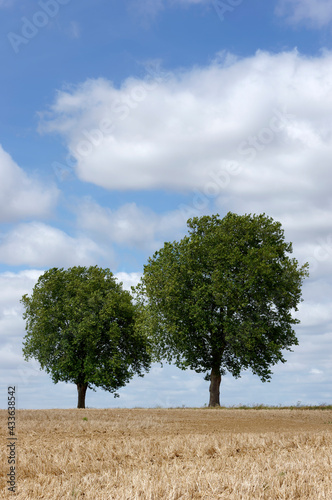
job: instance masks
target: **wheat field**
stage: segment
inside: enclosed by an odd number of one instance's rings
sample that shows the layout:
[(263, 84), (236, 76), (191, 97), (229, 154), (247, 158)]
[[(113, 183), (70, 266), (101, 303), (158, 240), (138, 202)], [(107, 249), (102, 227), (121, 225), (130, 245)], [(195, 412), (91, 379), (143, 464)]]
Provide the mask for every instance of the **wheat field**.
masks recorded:
[(17, 437), (17, 495), (7, 492), (6, 477), (8, 470), (6, 444), (8, 435), (6, 410), (0, 410), (1, 435), (1, 477), (0, 490), (1, 498), (34, 499), (144, 500), (176, 499), (274, 499), (332, 499), (332, 410), (273, 409), (86, 409), (82, 410), (19, 410), (16, 415)]

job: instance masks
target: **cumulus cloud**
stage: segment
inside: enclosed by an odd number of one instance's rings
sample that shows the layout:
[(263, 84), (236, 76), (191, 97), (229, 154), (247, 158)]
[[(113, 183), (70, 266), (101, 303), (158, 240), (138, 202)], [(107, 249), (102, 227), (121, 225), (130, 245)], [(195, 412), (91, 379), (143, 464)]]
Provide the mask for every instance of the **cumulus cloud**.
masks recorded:
[(0, 314), (4, 314), (8, 311), (13, 311), (17, 312), (22, 309), (19, 304), (19, 299), (35, 284), (39, 277), (44, 271), (33, 269), (31, 270), (25, 270), (18, 273), (10, 272), (5, 272), (0, 274)]
[(0, 274), (0, 375), (3, 384), (7, 382), (8, 384), (18, 383), (22, 386), (28, 383), (39, 374), (39, 365), (35, 362), (28, 363), (24, 362), (22, 354), (22, 344), (25, 333), (25, 324), (22, 317), (23, 307), (20, 303), (22, 296), (27, 293), (30, 294), (33, 287), (43, 271), (39, 270), (25, 270), (17, 273), (7, 272)]
[(77, 163), (76, 172), (80, 179), (111, 189), (156, 189), (191, 190), (200, 187), (229, 162), (238, 161), (244, 169), (250, 164), (250, 177), (241, 175), (238, 189), (254, 194), (257, 189), (257, 178), (266, 180), (266, 189), (271, 191), (282, 184), (288, 189), (312, 191), (312, 176), (327, 190), (325, 179), (328, 173), (331, 150), (332, 125), (330, 120), (332, 103), (329, 97), (332, 77), (332, 55), (328, 53), (316, 58), (306, 58), (295, 52), (273, 55), (259, 51), (255, 56), (225, 65), (216, 62), (205, 68), (196, 68), (153, 81), (128, 78), (119, 89), (105, 79), (89, 80), (69, 91), (60, 91), (49, 113), (42, 115), (40, 130), (46, 132), (57, 132), (65, 138), (69, 151)]
[[(277, 54), (258, 52), (252, 57), (241, 59), (220, 53), (210, 65), (148, 79), (128, 79), (118, 88), (105, 79), (89, 80), (70, 90), (61, 91), (48, 113), (41, 116), (41, 131), (59, 133), (64, 137), (70, 153), (76, 162), (76, 173), (80, 179), (113, 190), (144, 190), (161, 189), (192, 192), (192, 199), (186, 206), (187, 216), (200, 215), (209, 211), (265, 212), (283, 223), (287, 239), (295, 242), (295, 251), (323, 272), (331, 268), (332, 262), (332, 244), (331, 236), (332, 204), (330, 198), (330, 161), (332, 154), (332, 103), (331, 98), (332, 54), (327, 51), (316, 57), (304, 57), (296, 51)], [(114, 213), (91, 206), (91, 217), (85, 208), (80, 222), (85, 229), (91, 228), (98, 213), (106, 231), (113, 233), (116, 241), (131, 244), (140, 243), (140, 231), (149, 242), (155, 238), (156, 219), (131, 204)], [(176, 207), (170, 221), (181, 207)], [(151, 223), (143, 224), (149, 218)]]
[(58, 190), (54, 187), (45, 186), (36, 179), (30, 177), (15, 163), (11, 157), (0, 145), (0, 222), (9, 222), (20, 219), (24, 219), (32, 217), (46, 217), (53, 208), (57, 200), (58, 194)]
[(115, 278), (116, 277), (118, 281), (122, 283), (123, 289), (130, 291), (132, 286), (136, 286), (139, 282), (141, 278), (141, 273), (133, 272), (134, 273), (119, 272), (115, 274)]
[(180, 210), (176, 210), (162, 214), (157, 214), (152, 209), (139, 207), (134, 203), (128, 203), (115, 210), (112, 210), (106, 207), (102, 207), (91, 199), (85, 199), (77, 208), (78, 225), (86, 233), (91, 235), (91, 237), (100, 239), (128, 247), (134, 247), (153, 251), (159, 248), (167, 238), (173, 238), (183, 232), (186, 227), (186, 222)]
[(330, 0), (279, 0), (276, 9), (276, 14), (286, 18), (289, 23), (295, 25), (300, 23), (304, 23), (315, 28), (321, 28), (330, 24), (332, 20), (332, 5)]
[(103, 251), (91, 240), (83, 236), (75, 238), (58, 229), (39, 222), (31, 222), (33, 223), (20, 224), (0, 238), (0, 261), (10, 265), (23, 265), (49, 267), (68, 267), (78, 265), (92, 265), (96, 264), (96, 260), (103, 256)]

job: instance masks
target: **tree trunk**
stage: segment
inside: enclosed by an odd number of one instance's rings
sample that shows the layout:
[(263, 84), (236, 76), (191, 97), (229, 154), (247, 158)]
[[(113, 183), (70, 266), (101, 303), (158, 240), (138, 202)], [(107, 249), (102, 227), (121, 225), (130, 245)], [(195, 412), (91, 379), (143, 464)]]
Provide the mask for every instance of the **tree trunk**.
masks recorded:
[(85, 398), (88, 385), (89, 384), (83, 383), (85, 384), (77, 383), (78, 399), (78, 403), (77, 408), (85, 408)]
[(220, 391), (221, 375), (219, 369), (213, 368), (212, 369), (210, 379), (210, 386), (209, 390), (210, 392), (210, 396), (209, 407), (221, 406), (220, 405)]

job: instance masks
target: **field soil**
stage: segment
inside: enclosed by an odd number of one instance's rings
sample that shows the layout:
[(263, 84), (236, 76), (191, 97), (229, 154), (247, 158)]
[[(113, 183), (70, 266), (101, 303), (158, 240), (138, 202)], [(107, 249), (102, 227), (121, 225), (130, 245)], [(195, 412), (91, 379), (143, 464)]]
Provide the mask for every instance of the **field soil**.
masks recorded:
[(8, 455), (6, 444), (8, 444), (7, 413), (4, 409), (0, 411), (1, 458), (0, 498), (14, 497), (21, 500), (58, 499), (121, 500), (234, 499), (293, 499), (332, 499), (332, 410), (276, 409), (185, 409), (129, 409), (33, 410), (19, 410), (16, 414), (16, 451), (18, 459), (16, 466), (16, 496), (7, 491)]

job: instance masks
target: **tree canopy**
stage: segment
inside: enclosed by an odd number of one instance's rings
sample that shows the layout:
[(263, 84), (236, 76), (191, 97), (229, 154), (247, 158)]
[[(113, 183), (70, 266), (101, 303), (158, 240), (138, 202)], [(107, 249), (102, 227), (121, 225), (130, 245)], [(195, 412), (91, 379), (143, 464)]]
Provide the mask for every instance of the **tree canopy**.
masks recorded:
[(95, 267), (73, 267), (68, 270), (53, 268), (47, 271), (41, 276), (33, 289), (31, 297), (24, 295), (21, 301), (26, 309), (22, 317), (26, 320), (27, 333), (24, 338), (23, 351), (25, 359), (35, 358), (51, 377), (54, 383), (61, 381), (76, 383), (78, 391), (78, 407), (85, 407), (85, 395), (87, 388), (95, 389), (97, 386), (117, 396), (116, 390), (126, 385), (135, 374), (142, 376), (144, 371), (149, 369), (150, 363), (147, 339), (134, 328), (138, 313), (138, 307), (133, 304), (131, 294), (122, 288), (109, 269)]
[(296, 259), (289, 256), (292, 252), (292, 244), (285, 242), (284, 233), (280, 223), (265, 215), (238, 215), (230, 212), (221, 220), (218, 215), (191, 218), (188, 222), (189, 234), (180, 241), (168, 242), (148, 260), (141, 282), (136, 290), (138, 299), (144, 307), (140, 328), (153, 340), (155, 360), (173, 362), (181, 369), (191, 368), (197, 372), (203, 372), (210, 381), (210, 406), (220, 405), (219, 395), (221, 376), (228, 372), (238, 378), (243, 369), (250, 369), (264, 381), (270, 380), (272, 372), (270, 367), (280, 361), (285, 362), (283, 351), (298, 343), (293, 326), (300, 322), (292, 315), (301, 300), (301, 287), (304, 279), (308, 274), (308, 263), (300, 267)]

